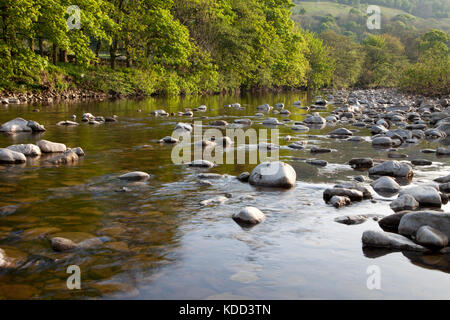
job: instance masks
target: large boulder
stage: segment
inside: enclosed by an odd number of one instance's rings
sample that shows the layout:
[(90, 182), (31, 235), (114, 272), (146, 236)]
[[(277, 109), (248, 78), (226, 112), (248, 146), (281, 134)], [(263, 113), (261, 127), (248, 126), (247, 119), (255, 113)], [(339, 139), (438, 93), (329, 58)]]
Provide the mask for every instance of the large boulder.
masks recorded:
[(390, 233), (370, 230), (363, 233), (362, 238), (363, 246), (367, 247), (386, 248), (394, 250), (414, 251), (418, 251), (423, 252), (428, 250), (424, 247), (415, 243), (409, 239), (401, 235)]
[(12, 133), (17, 132), (31, 132), (32, 130), (28, 125), (28, 121), (27, 121), (22, 118), (17, 118), (3, 124), (0, 128), (0, 132), (8, 132)]
[(32, 129), (33, 132), (42, 132), (46, 131), (45, 127), (42, 125), (36, 122), (37, 121), (30, 120), (29, 122), (28, 120), (27, 126)]
[(411, 187), (401, 190), (399, 194), (400, 196), (405, 195), (410, 195), (418, 202), (421, 207), (436, 207), (440, 208), (442, 204), (442, 200), (440, 194), (437, 189), (431, 186), (414, 186), (416, 187)]
[(391, 232), (398, 232), (398, 228), (401, 220), (403, 216), (411, 212), (409, 211), (401, 211), (403, 212), (398, 212), (394, 214), (386, 216), (379, 220), (379, 225), (383, 230)]
[(412, 195), (408, 194), (403, 194), (396, 199), (390, 203), (390, 206), (393, 211), (398, 212), (408, 210), (415, 210), (419, 207), (419, 203)]
[(450, 213), (442, 213), (427, 211), (420, 211), (416, 212), (409, 213), (403, 216), (400, 222), (398, 230), (400, 234), (407, 236), (414, 236), (421, 226), (429, 226), (438, 230), (443, 233), (450, 239)]
[(40, 149), (42, 153), (61, 153), (66, 151), (67, 149), (66, 145), (61, 143), (57, 143), (45, 140), (41, 140), (37, 142), (37, 145)]
[(267, 187), (291, 188), (295, 185), (296, 179), (296, 173), (294, 169), (288, 164), (282, 162), (276, 161), (278, 162), (265, 162), (260, 164), (253, 169), (249, 178), (249, 183), (253, 185)]
[(443, 248), (447, 246), (448, 244), (448, 237), (443, 233), (429, 226), (423, 226), (418, 229), (418, 230), (416, 234), (415, 241), (420, 244), (427, 247), (438, 248)]
[(7, 147), (7, 149), (24, 154), (25, 156), (36, 157), (34, 156), (39, 156), (41, 155), (41, 151), (39, 147), (33, 144), (18, 144), (16, 145), (12, 145)]
[(392, 178), (387, 176), (383, 176), (371, 183), (372, 188), (378, 193), (382, 195), (388, 195), (397, 193), (400, 189), (401, 188), (399, 184)]
[(26, 162), (26, 158), (24, 154), (22, 153), (11, 150), (10, 149), (0, 148), (0, 163), (11, 164), (22, 163)]
[(369, 169), (369, 174), (372, 175), (384, 176), (401, 177), (411, 178), (413, 175), (413, 170), (409, 164), (393, 160), (389, 160), (380, 164)]

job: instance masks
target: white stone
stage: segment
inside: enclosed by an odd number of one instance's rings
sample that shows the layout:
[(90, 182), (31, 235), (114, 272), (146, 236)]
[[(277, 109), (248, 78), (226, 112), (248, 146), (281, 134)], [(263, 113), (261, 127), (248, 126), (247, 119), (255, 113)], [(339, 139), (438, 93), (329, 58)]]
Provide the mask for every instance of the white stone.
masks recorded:
[(294, 169), (288, 164), (282, 162), (276, 161), (278, 162), (268, 162), (262, 163), (255, 167), (252, 172), (249, 179), (249, 183), (253, 185), (260, 186), (270, 187), (291, 188), (295, 185), (296, 179), (296, 173)]
[(257, 224), (265, 220), (265, 216), (263, 212), (262, 212), (257, 208), (248, 206), (244, 208), (238, 213), (233, 214), (233, 219), (237, 221), (238, 222), (250, 224)]

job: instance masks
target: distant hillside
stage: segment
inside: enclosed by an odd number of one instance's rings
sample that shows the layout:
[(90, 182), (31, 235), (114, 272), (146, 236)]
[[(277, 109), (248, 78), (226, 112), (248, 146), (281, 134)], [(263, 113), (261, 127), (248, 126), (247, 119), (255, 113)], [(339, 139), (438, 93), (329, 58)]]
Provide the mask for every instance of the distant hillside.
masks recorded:
[[(362, 15), (366, 15), (367, 4), (362, 4), (355, 6), (340, 3), (325, 1), (312, 1), (294, 0), (295, 7), (292, 10), (292, 16), (293, 20), (299, 23), (303, 27), (316, 31), (318, 23), (321, 17), (324, 17), (330, 14), (335, 17), (346, 16), (353, 10), (359, 10)], [(403, 10), (381, 6), (382, 22), (387, 20), (388, 21), (400, 15), (412, 17), (410, 21), (413, 26), (419, 30), (428, 30), (433, 28), (450, 31), (450, 18), (422, 18), (409, 13)], [(370, 3), (377, 2), (376, 0)]]

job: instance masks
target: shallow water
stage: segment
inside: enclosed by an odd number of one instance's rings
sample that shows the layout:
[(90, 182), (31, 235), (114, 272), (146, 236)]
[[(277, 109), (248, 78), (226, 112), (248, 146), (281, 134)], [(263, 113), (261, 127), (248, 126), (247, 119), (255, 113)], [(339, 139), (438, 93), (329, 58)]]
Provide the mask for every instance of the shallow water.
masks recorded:
[[(322, 199), (323, 190), (339, 181), (352, 181), (354, 176), (367, 173), (352, 170), (346, 163), (353, 157), (370, 157), (387, 160), (387, 150), (373, 149), (370, 142), (351, 142), (327, 138), (327, 133), (337, 128), (329, 126), (302, 134), (289, 129), (292, 124), (280, 127), (281, 136), (290, 135), (296, 140), (308, 140), (308, 147), (302, 151), (287, 149), (288, 142), (281, 139), (280, 159), (294, 166), (297, 173), (297, 184), (291, 191), (258, 189), (233, 178), (243, 171), (251, 171), (254, 165), (223, 164), (211, 169), (196, 169), (171, 163), (172, 146), (160, 144), (156, 141), (171, 133), (176, 123), (200, 120), (207, 124), (214, 119), (223, 119), (231, 122), (238, 118), (251, 118), (254, 122), (253, 128), (260, 129), (263, 118), (253, 117), (259, 104), (283, 102), (292, 113), (289, 119), (301, 121), (307, 112), (292, 105), (296, 99), (308, 103), (307, 94), (299, 92), (275, 95), (220, 96), (185, 99), (149, 99), (141, 101), (127, 101), (0, 107), (0, 123), (19, 117), (38, 121), (48, 129), (41, 135), (24, 134), (0, 135), (0, 147), (21, 143), (34, 143), (41, 139), (64, 143), (69, 147), (82, 147), (87, 155), (74, 165), (54, 166), (47, 165), (44, 158), (31, 160), (26, 165), (0, 166), (0, 207), (18, 205), (17, 213), (0, 217), (0, 246), (9, 256), (28, 261), (25, 267), (0, 274), (0, 298), (45, 298), (213, 299), (228, 298), (275, 299), (332, 298), (347, 299), (400, 298), (448, 298), (450, 294), (450, 255), (432, 255), (362, 250), (361, 233), (369, 229), (380, 230), (378, 223), (370, 219), (361, 225), (349, 226), (336, 223), (333, 219), (343, 215), (366, 214), (388, 215), (392, 213), (388, 200), (374, 193), (375, 203), (364, 201), (339, 210), (326, 205)], [(420, 184), (450, 173), (450, 159), (419, 152), (425, 148), (435, 148), (448, 141), (432, 142), (424, 140), (418, 144), (401, 147), (399, 152), (409, 154), (409, 159), (422, 158), (433, 160), (433, 166), (414, 168), (413, 184)], [(66, 253), (55, 253), (45, 235), (65, 237), (77, 241), (101, 236), (104, 244), (95, 248)], [(262, 224), (250, 229), (242, 228), (231, 219), (231, 215), (247, 205), (258, 207), (268, 216)], [(68, 119), (75, 113), (79, 119), (84, 112), (106, 116), (118, 115), (119, 122), (100, 125), (82, 124), (76, 127), (57, 127), (56, 122)], [(150, 115), (151, 110), (162, 109), (172, 113), (201, 105), (208, 105), (207, 112), (196, 112), (193, 117), (155, 117)], [(117, 180), (118, 175), (135, 170), (144, 171), (154, 175), (146, 183), (127, 183)], [(80, 265), (82, 290), (67, 290), (68, 265)], [(377, 265), (381, 271), (381, 290), (368, 290), (366, 283), (368, 278), (367, 267)], [(200, 186), (196, 175), (201, 171), (227, 174), (223, 179), (212, 180), (213, 186)], [(200, 201), (231, 192), (232, 197), (222, 205), (202, 207)], [(315, 145), (336, 149), (333, 153), (311, 155), (308, 148)], [(328, 167), (317, 167), (304, 163), (309, 158), (328, 160)], [(245, 110), (237, 110), (223, 106), (240, 101)], [(360, 128), (357, 134), (370, 140), (370, 131)], [(130, 192), (117, 192), (126, 185)], [(333, 107), (321, 112), (325, 117)], [(356, 129), (348, 124), (343, 126), (350, 129)], [(37, 107), (41, 112), (32, 112)], [(241, 198), (250, 195), (253, 199)], [(281, 119), (286, 117), (269, 115)]]

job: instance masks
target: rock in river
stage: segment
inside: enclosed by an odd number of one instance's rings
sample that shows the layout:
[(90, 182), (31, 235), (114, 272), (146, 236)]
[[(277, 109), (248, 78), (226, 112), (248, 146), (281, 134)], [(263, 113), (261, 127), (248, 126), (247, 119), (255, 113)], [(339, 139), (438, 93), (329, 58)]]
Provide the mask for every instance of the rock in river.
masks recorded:
[(244, 182), (248, 182), (250, 175), (250, 173), (248, 172), (244, 172), (240, 174), (237, 178), (239, 181)]
[(22, 163), (26, 162), (26, 158), (24, 154), (15, 151), (9, 150), (11, 149), (0, 148), (0, 163), (11, 164)]
[(368, 247), (387, 248), (395, 250), (415, 251), (419, 251), (423, 252), (428, 250), (426, 248), (420, 245), (416, 244), (409, 239), (401, 235), (390, 233), (370, 230), (364, 232), (362, 236), (363, 247)]
[(439, 248), (443, 248), (447, 246), (448, 244), (448, 237), (443, 233), (429, 226), (424, 226), (420, 227), (416, 234), (416, 239), (415, 237), (416, 242), (426, 247)]
[(214, 167), (214, 163), (211, 163), (213, 162), (207, 160), (199, 159), (200, 160), (195, 160), (190, 163), (189, 164), (190, 167), (209, 168), (210, 168)]
[(349, 198), (352, 201), (362, 201), (363, 199), (363, 192), (359, 191), (360, 190), (341, 188), (329, 188), (324, 191), (323, 196), (325, 202), (327, 203), (331, 200), (333, 196), (340, 196)]
[(442, 213), (427, 211), (420, 211), (416, 212), (409, 213), (403, 216), (400, 222), (398, 230), (400, 234), (407, 236), (414, 236), (421, 226), (429, 226), (438, 230), (443, 233), (450, 239), (450, 213)]
[(250, 224), (252, 225), (257, 224), (265, 220), (265, 216), (263, 212), (262, 212), (258, 209), (254, 207), (246, 207), (243, 209), (238, 213), (232, 216), (235, 221), (239, 223), (246, 224)]
[(383, 230), (397, 233), (398, 229), (401, 219), (405, 214), (410, 213), (410, 211), (401, 211), (403, 212), (398, 212), (394, 214), (386, 216), (379, 220), (379, 225)]
[(33, 144), (19, 144), (15, 145), (8, 146), (7, 149), (21, 153), (27, 156), (33, 157), (42, 155), (41, 154), (41, 151), (39, 147)]
[(407, 194), (412, 196), (419, 204), (422, 207), (435, 207), (440, 208), (442, 204), (441, 196), (437, 189), (431, 186), (418, 186), (406, 188), (401, 191), (399, 195), (403, 195)]
[(65, 151), (64, 154), (55, 157), (47, 161), (49, 162), (56, 165), (63, 164), (68, 164), (72, 163), (77, 162), (79, 158), (78, 156), (73, 150), (69, 149)]
[(37, 121), (30, 120), (29, 122), (28, 120), (27, 126), (32, 129), (33, 132), (42, 132), (46, 131), (45, 127), (42, 125), (36, 122)]
[(66, 145), (65, 144), (52, 142), (45, 140), (41, 140), (37, 142), (37, 145), (40, 149), (42, 153), (61, 153), (66, 151), (67, 149)]
[(389, 160), (369, 169), (369, 174), (372, 175), (384, 176), (401, 177), (405, 177), (409, 178), (413, 176), (413, 171), (410, 165), (405, 163), (393, 160)]
[(351, 225), (355, 225), (364, 223), (367, 219), (368, 217), (364, 215), (355, 215), (353, 216), (345, 216), (336, 218), (335, 221), (342, 224)]
[(399, 184), (392, 178), (387, 176), (383, 176), (371, 183), (372, 188), (378, 193), (382, 195), (389, 195), (397, 193), (400, 189), (401, 188)]
[(51, 246), (53, 250), (60, 252), (68, 251), (73, 249), (77, 247), (77, 244), (74, 242), (72, 240), (60, 237), (55, 237), (50, 240), (51, 242)]
[(8, 132), (12, 133), (17, 132), (31, 132), (32, 130), (28, 125), (28, 121), (25, 120), (21, 118), (17, 118), (4, 123), (0, 128), (0, 132)]
[(333, 205), (336, 208), (338, 208), (352, 204), (351, 203), (351, 199), (345, 196), (334, 196), (329, 200), (329, 204)]
[(372, 159), (370, 158), (354, 158), (349, 161), (349, 165), (353, 168), (357, 169), (364, 168), (369, 168), (373, 167), (374, 163)]
[(403, 194), (393, 201), (390, 204), (391, 209), (396, 212), (408, 210), (415, 210), (419, 207), (419, 203), (412, 195), (408, 194)]
[(254, 168), (249, 178), (249, 183), (253, 185), (259, 186), (270, 187), (291, 188), (295, 185), (296, 179), (296, 173), (294, 169), (288, 164), (282, 162), (276, 161), (278, 162), (265, 162), (260, 164)]
[(118, 178), (122, 180), (133, 181), (138, 181), (147, 180), (151, 177), (150, 176), (148, 173), (137, 171), (133, 172), (130, 172), (122, 175), (118, 177)]

